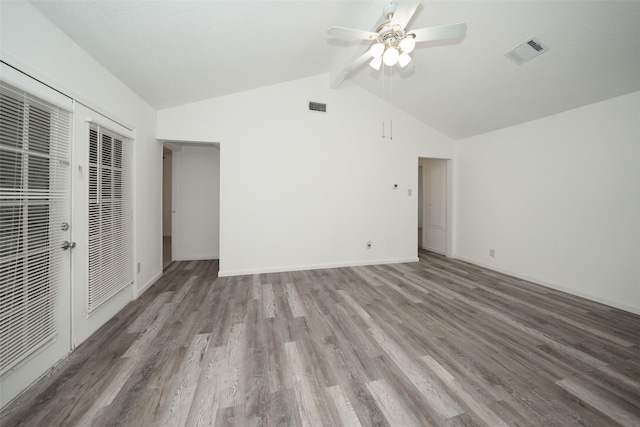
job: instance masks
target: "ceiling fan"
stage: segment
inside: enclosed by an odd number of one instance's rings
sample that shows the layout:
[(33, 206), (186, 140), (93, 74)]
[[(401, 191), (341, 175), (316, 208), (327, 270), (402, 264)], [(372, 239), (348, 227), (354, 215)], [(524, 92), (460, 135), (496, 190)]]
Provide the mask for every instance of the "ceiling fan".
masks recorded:
[(370, 59), (369, 65), (378, 71), (383, 63), (388, 66), (393, 66), (397, 64), (401, 67), (405, 67), (411, 60), (410, 54), (413, 50), (416, 43), (430, 41), (460, 38), (466, 33), (466, 23), (437, 26), (413, 30), (409, 30), (405, 27), (413, 16), (418, 6), (418, 2), (409, 2), (398, 5), (392, 1), (383, 8), (383, 21), (374, 32), (334, 26), (329, 28), (327, 34), (346, 39), (357, 39), (370, 40), (375, 42), (364, 54), (345, 67), (345, 72), (351, 72)]

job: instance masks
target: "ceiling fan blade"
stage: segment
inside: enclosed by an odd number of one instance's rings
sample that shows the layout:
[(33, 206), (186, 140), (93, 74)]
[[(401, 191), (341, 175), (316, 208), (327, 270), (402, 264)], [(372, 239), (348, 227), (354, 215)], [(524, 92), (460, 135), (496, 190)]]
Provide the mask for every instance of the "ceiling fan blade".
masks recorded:
[(390, 23), (391, 29), (396, 25), (398, 25), (400, 29), (405, 29), (407, 25), (415, 13), (419, 4), (418, 2), (402, 2), (397, 5), (397, 9), (393, 15)]
[(332, 26), (327, 31), (328, 34), (334, 36), (347, 39), (355, 39), (374, 40), (378, 38), (378, 34), (376, 33), (360, 30), (342, 27)]
[(415, 42), (433, 41), (437, 40), (452, 39), (461, 37), (465, 34), (467, 27), (466, 23), (460, 23), (458, 24), (444, 25), (408, 31), (408, 34), (415, 34)]
[(353, 71), (359, 67), (363, 64), (372, 59), (373, 59), (368, 50), (367, 52), (366, 52), (348, 65), (344, 68), (344, 71), (349, 72)]

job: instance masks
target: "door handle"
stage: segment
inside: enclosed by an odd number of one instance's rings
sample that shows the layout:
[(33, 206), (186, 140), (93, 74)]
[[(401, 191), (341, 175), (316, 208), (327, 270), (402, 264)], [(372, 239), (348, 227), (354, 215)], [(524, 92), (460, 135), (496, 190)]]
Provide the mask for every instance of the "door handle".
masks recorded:
[(76, 243), (74, 242), (64, 241), (62, 245), (62, 248), (63, 250), (72, 249), (76, 247)]

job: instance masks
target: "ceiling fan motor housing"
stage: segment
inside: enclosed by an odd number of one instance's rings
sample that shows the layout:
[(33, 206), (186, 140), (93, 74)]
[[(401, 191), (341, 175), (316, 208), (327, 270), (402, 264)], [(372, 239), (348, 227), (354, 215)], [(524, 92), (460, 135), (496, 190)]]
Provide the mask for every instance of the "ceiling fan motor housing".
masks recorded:
[(384, 17), (390, 20), (397, 9), (397, 4), (393, 2), (389, 2), (383, 9), (383, 17)]

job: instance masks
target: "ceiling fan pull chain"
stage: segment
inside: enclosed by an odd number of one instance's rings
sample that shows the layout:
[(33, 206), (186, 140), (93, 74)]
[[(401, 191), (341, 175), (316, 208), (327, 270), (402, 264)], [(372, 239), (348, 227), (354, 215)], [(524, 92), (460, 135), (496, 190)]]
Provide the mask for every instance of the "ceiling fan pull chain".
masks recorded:
[(390, 140), (393, 140), (393, 130), (392, 119), (390, 119)]
[(384, 121), (383, 119), (382, 126), (382, 137), (384, 140), (385, 136), (385, 130)]

